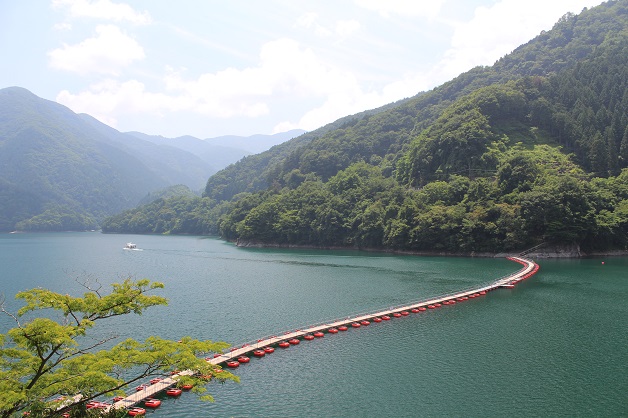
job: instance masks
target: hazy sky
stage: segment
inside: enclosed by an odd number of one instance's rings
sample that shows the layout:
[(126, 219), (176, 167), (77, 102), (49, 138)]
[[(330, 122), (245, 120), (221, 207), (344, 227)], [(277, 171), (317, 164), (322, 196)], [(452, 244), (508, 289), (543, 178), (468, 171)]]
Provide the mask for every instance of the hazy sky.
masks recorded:
[(136, 0), (132, 1), (100, 0), (0, 0), (0, 87), (22, 86), (39, 96), (66, 105), (77, 113), (87, 113), (124, 132), (133, 130), (172, 137), (190, 134), (202, 138), (228, 134), (240, 135), (269, 134), (295, 128), (311, 130), (342, 117), (411, 96), (433, 88), (478, 65), (488, 65), (545, 30), (549, 30), (562, 15), (600, 4), (602, 0), (196, 0)]

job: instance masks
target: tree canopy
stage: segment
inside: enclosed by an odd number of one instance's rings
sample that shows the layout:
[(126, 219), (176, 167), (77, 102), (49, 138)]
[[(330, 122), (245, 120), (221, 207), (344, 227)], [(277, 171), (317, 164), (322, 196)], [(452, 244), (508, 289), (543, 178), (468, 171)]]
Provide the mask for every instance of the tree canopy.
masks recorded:
[[(111, 317), (132, 314), (141, 315), (147, 308), (167, 304), (166, 298), (149, 293), (154, 290), (163, 288), (162, 284), (144, 279), (135, 281), (128, 279), (112, 285), (112, 292), (105, 294), (101, 286), (91, 287), (85, 284), (86, 291), (81, 298), (38, 288), (18, 293), (15, 297), (25, 304), (15, 313), (8, 312), (3, 303), (0, 310), (16, 324), (0, 337), (0, 416), (9, 417), (27, 412), (32, 416), (51, 416), (75, 408), (84, 411), (84, 403), (95, 398), (123, 394), (123, 390), (139, 380), (149, 376), (169, 376), (175, 371), (192, 370), (195, 374), (181, 378), (181, 383), (195, 383), (194, 389), (203, 399), (212, 400), (205, 392), (205, 386), (209, 378), (238, 380), (236, 376), (205, 361), (203, 355), (221, 351), (229, 345), (222, 342), (201, 341), (186, 337), (177, 342), (153, 336), (142, 342), (130, 339), (114, 344), (113, 337), (99, 337), (95, 329), (96, 324)], [(87, 339), (91, 334), (96, 334), (95, 338)]]
[(380, 109), (349, 116), (266, 153), (243, 160), (209, 178), (204, 196), (186, 206), (179, 199), (168, 199), (108, 219), (102, 224), (105, 232), (216, 233), (229, 240), (262, 244), (328, 246), (465, 253), (522, 250), (539, 243), (576, 244), (586, 251), (627, 248), (624, 192), (616, 186), (626, 177), (628, 157), (628, 2), (611, 0), (578, 15), (567, 14), (553, 27), (488, 67), (477, 67), (432, 90)]

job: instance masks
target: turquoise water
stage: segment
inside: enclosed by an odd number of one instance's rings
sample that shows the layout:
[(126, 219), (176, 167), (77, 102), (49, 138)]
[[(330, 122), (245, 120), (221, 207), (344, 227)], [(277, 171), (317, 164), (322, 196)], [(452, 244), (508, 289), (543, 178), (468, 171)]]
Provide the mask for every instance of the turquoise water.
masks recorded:
[[(538, 260), (541, 272), (511, 290), (491, 291), (487, 297), (306, 342), (251, 362), (236, 369), (242, 383), (210, 384), (208, 388), (217, 401), (212, 404), (200, 402), (190, 393), (176, 400), (166, 399), (155, 415), (174, 417), (252, 417), (299, 416), (344, 417), (490, 416), (628, 416), (628, 332), (628, 258), (576, 260)], [(76, 280), (108, 284), (129, 276), (165, 282), (169, 306), (153, 308), (141, 317), (115, 318), (98, 331), (139, 338), (154, 335), (175, 339), (184, 336), (241, 343), (326, 321), (401, 304), (490, 281), (519, 269), (520, 265), (503, 259), (477, 259), (398, 256), (347, 251), (338, 252), (293, 250), (241, 249), (217, 239), (190, 237), (103, 235), (97, 233), (0, 235), (0, 288), (10, 308), (19, 307), (11, 297), (18, 291), (40, 286), (61, 292), (82, 293)], [(127, 241), (137, 242), (142, 251), (121, 250)], [(0, 326), (5, 330), (9, 323), (3, 317)]]

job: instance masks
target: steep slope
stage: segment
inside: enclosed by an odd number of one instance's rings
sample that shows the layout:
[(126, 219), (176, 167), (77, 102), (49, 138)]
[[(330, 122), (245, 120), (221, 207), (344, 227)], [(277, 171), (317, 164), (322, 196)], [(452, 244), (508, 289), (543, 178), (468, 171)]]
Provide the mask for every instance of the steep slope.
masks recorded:
[[(208, 177), (217, 171), (214, 167), (193, 153), (166, 143), (162, 144), (156, 144), (150, 141), (144, 140), (133, 135), (122, 133), (100, 122), (89, 115), (81, 114), (80, 117), (91, 127), (102, 135), (102, 140), (117, 147), (129, 154), (136, 157), (150, 170), (161, 177), (168, 185), (183, 184), (194, 190), (201, 190)], [(101, 140), (98, 135), (94, 140)]]
[[(277, 158), (270, 158), (264, 155), (250, 157), (245, 161), (218, 173), (209, 180), (205, 190), (207, 196), (220, 199), (228, 199), (239, 192), (260, 190), (274, 183), (285, 184), (284, 178), (295, 169), (302, 175), (311, 173), (326, 179), (357, 161), (371, 161), (381, 165), (390, 174), (401, 151), (412, 139), (436, 120), (450, 104), (459, 98), (482, 87), (517, 79), (524, 76), (549, 76), (565, 69), (574, 67), (581, 60), (591, 55), (610, 33), (620, 33), (626, 30), (627, 1), (609, 1), (593, 9), (584, 11), (579, 15), (567, 14), (549, 31), (545, 32), (501, 59), (493, 67), (478, 67), (433, 90), (378, 110), (345, 117), (331, 124), (285, 144), (281, 149), (276, 149)], [(221, 190), (232, 190), (227, 195)]]
[[(24, 221), (43, 213), (47, 215), (21, 227), (46, 230), (94, 228), (103, 217), (130, 207), (151, 191), (182, 182), (165, 163), (159, 165), (157, 157), (148, 156), (122, 143), (124, 138), (112, 139), (120, 133), (93, 120), (89, 121), (57, 103), (41, 99), (23, 88), (13, 87), (0, 90), (0, 194), (5, 198), (0, 201), (0, 225), (3, 230), (12, 230), (18, 221)], [(180, 171), (185, 173), (189, 159), (180, 163)], [(71, 219), (61, 220), (64, 214), (69, 214)]]
[(437, 120), (454, 101), (483, 87), (500, 84), (526, 76), (546, 77), (576, 66), (578, 62), (591, 56), (610, 34), (619, 34), (627, 28), (626, 20), (628, 1), (607, 2), (594, 9), (585, 11), (580, 15), (566, 14), (551, 31), (545, 32), (501, 59), (494, 66), (476, 68), (433, 90), (369, 119), (361, 121), (355, 120), (355, 124), (333, 131), (299, 150), (287, 160), (277, 178), (297, 169), (303, 174), (313, 172), (325, 179), (353, 163), (361, 160), (368, 161), (374, 156), (391, 161), (386, 166), (390, 170), (401, 149), (412, 139)]
[(293, 156), (304, 146), (328, 133), (356, 123), (357, 120), (367, 119), (372, 116), (388, 110), (406, 101), (404, 100), (343, 118), (334, 122), (273, 147), (269, 150), (255, 155), (249, 156), (210, 177), (206, 185), (204, 195), (213, 199), (220, 201), (228, 200), (239, 193), (259, 191), (269, 187), (281, 172), (285, 161)]
[[(176, 232), (182, 219), (198, 227), (197, 232), (215, 232), (242, 244), (339, 246), (458, 253), (511, 251), (547, 241), (591, 250), (628, 247), (628, 71), (628, 1), (611, 1), (577, 15), (566, 15), (553, 27), (490, 67), (476, 68), (429, 92), (380, 109), (345, 118), (258, 155), (251, 156), (209, 178), (204, 198), (184, 204), (195, 209), (176, 212), (184, 203), (165, 200), (151, 208), (151, 216), (165, 221), (150, 232)], [(130, 218), (138, 219), (141, 209), (116, 216), (110, 230), (124, 230)], [(134, 232), (141, 232), (142, 226), (134, 223)], [(179, 214), (173, 221), (172, 210)]]

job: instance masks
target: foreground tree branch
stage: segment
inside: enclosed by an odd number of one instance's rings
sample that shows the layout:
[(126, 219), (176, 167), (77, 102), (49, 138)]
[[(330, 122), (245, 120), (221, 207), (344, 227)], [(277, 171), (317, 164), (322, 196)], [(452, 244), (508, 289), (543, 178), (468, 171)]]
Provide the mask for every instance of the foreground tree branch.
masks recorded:
[[(101, 287), (94, 289), (84, 286), (88, 291), (81, 297), (73, 297), (42, 289), (34, 289), (18, 293), (15, 297), (24, 301), (24, 306), (14, 315), (0, 305), (0, 311), (15, 320), (16, 326), (0, 337), (0, 417), (11, 417), (28, 411), (33, 416), (45, 415), (57, 411), (70, 409), (100, 396), (119, 394), (133, 383), (150, 376), (168, 376), (179, 370), (194, 370), (196, 375), (181, 377), (187, 382), (195, 384), (195, 390), (203, 399), (212, 400), (206, 393), (206, 382), (213, 377), (220, 382), (228, 379), (238, 381), (237, 377), (210, 364), (203, 359), (209, 353), (221, 351), (229, 345), (221, 342), (199, 341), (188, 337), (176, 342), (153, 336), (142, 343), (129, 338), (108, 349), (100, 349), (113, 338), (103, 338), (90, 345), (80, 344), (78, 340), (87, 335), (97, 322), (112, 317), (134, 313), (141, 315), (147, 307), (167, 304), (166, 298), (147, 294), (151, 291), (163, 288), (163, 284), (146, 280), (134, 281), (127, 279), (120, 283), (113, 284), (111, 293), (104, 294)], [(42, 310), (62, 312), (63, 318), (59, 321), (37, 315)], [(65, 396), (64, 407), (59, 409), (58, 396)], [(27, 314), (35, 318), (21, 320)]]

